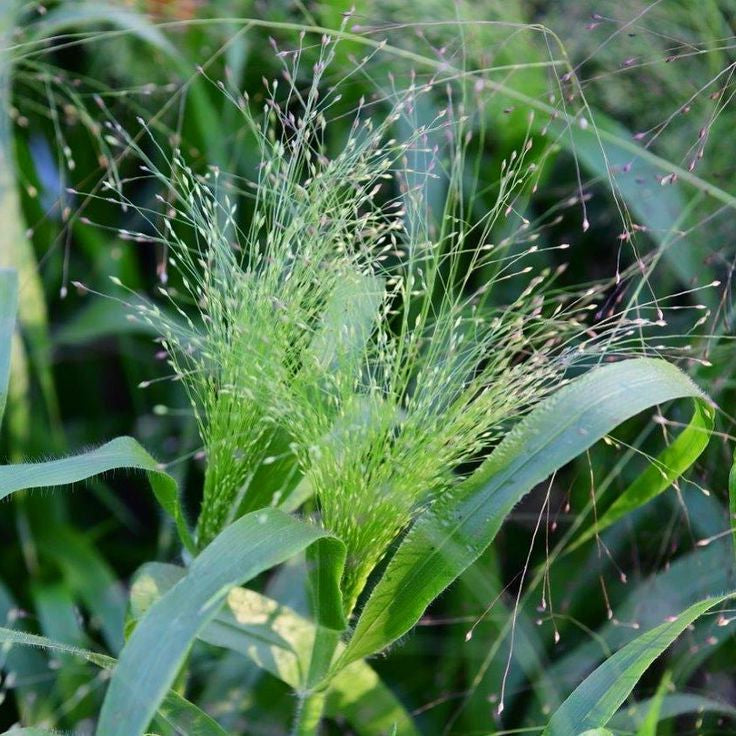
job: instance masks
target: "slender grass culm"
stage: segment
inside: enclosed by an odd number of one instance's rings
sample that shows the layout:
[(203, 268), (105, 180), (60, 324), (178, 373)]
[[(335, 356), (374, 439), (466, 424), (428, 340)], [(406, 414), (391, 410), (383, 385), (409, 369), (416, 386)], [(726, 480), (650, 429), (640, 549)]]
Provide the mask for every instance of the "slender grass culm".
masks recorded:
[[(104, 94), (91, 95), (101, 119), (97, 134), (113, 157), (99, 190), (69, 187), (68, 196), (120, 211), (127, 226), (117, 234), (158, 259), (153, 297), (123, 277), (111, 276), (136, 329), (153, 336), (166, 374), (132, 382), (168, 397), (152, 413), (189, 422), (190, 437), (171, 452), (202, 461), (187, 483), (186, 505), (174, 476), (128, 436), (80, 454), (46, 462), (0, 466), (0, 498), (28, 488), (70, 484), (120, 468), (141, 469), (179, 537), (165, 536), (166, 554), (181, 564), (146, 563), (134, 574), (113, 625), (103, 620), (111, 657), (61, 630), (59, 642), (0, 626), (2, 646), (42, 646), (101, 668), (101, 711), (93, 716), (99, 736), (268, 732), (315, 736), (329, 718), (354, 733), (418, 736), (417, 724), (369, 661), (410, 632), (436, 597), (480, 559), (523, 496), (587, 452), (591, 503), (576, 520), (567, 514), (578, 480), (562, 491), (551, 482), (532, 526), (531, 545), (509, 587), (483, 567), (482, 609), (457, 607), (448, 625), (470, 626), (456, 640), (469, 648), (494, 626), (484, 666), (499, 669), (497, 693), (483, 698), (481, 723), (488, 731), (509, 726), (523, 687), (510, 669), (518, 637), (527, 681), (541, 684), (520, 728), (539, 723), (544, 736), (602, 733), (647, 667), (680, 633), (730, 595), (688, 600), (671, 615), (652, 619), (640, 637), (571, 663), (547, 677), (547, 650), (560, 644), (557, 622), (578, 616), (552, 593), (550, 565), (595, 537), (604, 572), (600, 532), (665, 491), (702, 453), (713, 425), (713, 406), (685, 374), (662, 357), (689, 357), (688, 330), (666, 330), (673, 310), (682, 326), (692, 309), (701, 323), (709, 307), (688, 303), (698, 284), (661, 299), (648, 280), (662, 253), (637, 250), (641, 235), (614, 188), (612, 210), (626, 224), (612, 278), (572, 286), (567, 259), (576, 246), (574, 233), (560, 224), (578, 206), (588, 231), (588, 199), (573, 149), (576, 194), (555, 185), (552, 206), (539, 206), (536, 193), (553, 179), (548, 164), (571, 129), (586, 131), (595, 124), (571, 109), (589, 110), (563, 52), (554, 60), (467, 69), (464, 44), (450, 65), (443, 45), (420, 71), (393, 66), (394, 58), (421, 62), (420, 55), (365, 38), (366, 56), (353, 56), (359, 40), (344, 22), (334, 36), (282, 21), (272, 27), (298, 34), (295, 50), (270, 43), (282, 76), (247, 94), (241, 91), (227, 59), (221, 81), (207, 62), (188, 83), (193, 99), (221, 101), (238, 150), (231, 160), (201, 152), (161, 117), (139, 116), (121, 123)], [(644, 454), (654, 442), (609, 434), (637, 414), (682, 398), (692, 399), (696, 410), (674, 439), (659, 408), (654, 422), (668, 445), (659, 457)], [(540, 70), (564, 96), (520, 109), (491, 110), (505, 98), (489, 67), (509, 73)], [(15, 272), (0, 270), (0, 409), (4, 403), (18, 288)], [(603, 485), (634, 478), (599, 515), (591, 447), (604, 438), (621, 455)], [(536, 590), (542, 593), (538, 625), (552, 623), (554, 636), (537, 639), (520, 601)], [(453, 694), (456, 681), (473, 693), (484, 675), (473, 666), (437, 681), (437, 690)], [(462, 40), (466, 26), (416, 27), (418, 43), (453, 32)], [(516, 132), (501, 145), (492, 134), (499, 115), (513, 116)], [(494, 28), (514, 39), (526, 30), (553, 39), (542, 27), (511, 23)], [(498, 621), (487, 614), (511, 587), (519, 593)], [(546, 528), (544, 565), (531, 568), (535, 539)], [(618, 472), (636, 453), (651, 462), (639, 477), (634, 466)], [(553, 679), (582, 683), (565, 700)], [(608, 621), (618, 627), (600, 571)], [(561, 517), (569, 527), (551, 546), (550, 537)], [(574, 534), (591, 506), (594, 523)], [(38, 598), (47, 613), (57, 599)], [(179, 390), (188, 404), (172, 408)], [(551, 519), (553, 503), (568, 510)], [(634, 263), (620, 255), (631, 245)]]

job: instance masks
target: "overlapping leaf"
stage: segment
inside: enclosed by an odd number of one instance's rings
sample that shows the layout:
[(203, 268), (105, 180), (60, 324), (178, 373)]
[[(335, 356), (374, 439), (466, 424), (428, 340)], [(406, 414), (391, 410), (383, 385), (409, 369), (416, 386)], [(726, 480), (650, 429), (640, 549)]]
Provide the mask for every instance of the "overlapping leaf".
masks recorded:
[[(230, 590), (314, 544), (335, 548), (325, 559), (344, 560), (344, 548), (341, 542), (315, 526), (301, 521), (274, 508), (270, 508), (245, 515), (225, 529), (195, 558), (186, 575), (152, 606), (135, 629), (122, 652), (104, 701), (97, 732), (101, 736), (132, 736), (143, 733), (172, 683), (195, 638), (220, 610)], [(335, 605), (341, 606), (340, 591), (321, 589), (317, 620), (325, 624), (335, 619)], [(322, 581), (338, 579), (339, 575), (324, 575)]]
[(482, 467), (453, 493), (442, 499), (417, 522), (390, 562), (385, 573), (374, 589), (359, 619), (352, 639), (341, 661), (343, 665), (382, 650), (412, 627), (430, 603), (466, 568), (476, 559), (494, 538), (504, 519), (518, 501), (533, 487), (596, 442), (626, 419), (651, 406), (681, 397), (701, 397), (701, 391), (677, 368), (660, 360), (640, 358), (596, 368), (558, 392), (539, 406), (508, 435)]

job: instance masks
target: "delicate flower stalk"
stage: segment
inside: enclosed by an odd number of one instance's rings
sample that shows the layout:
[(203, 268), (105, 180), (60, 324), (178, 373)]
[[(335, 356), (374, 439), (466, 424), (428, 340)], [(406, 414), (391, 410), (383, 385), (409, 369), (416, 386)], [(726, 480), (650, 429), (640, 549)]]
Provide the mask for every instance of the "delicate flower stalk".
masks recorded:
[(318, 733), (318, 729), (324, 712), (327, 690), (321, 690), (308, 693), (300, 697), (297, 708), (295, 720), (291, 732), (293, 736), (313, 736)]

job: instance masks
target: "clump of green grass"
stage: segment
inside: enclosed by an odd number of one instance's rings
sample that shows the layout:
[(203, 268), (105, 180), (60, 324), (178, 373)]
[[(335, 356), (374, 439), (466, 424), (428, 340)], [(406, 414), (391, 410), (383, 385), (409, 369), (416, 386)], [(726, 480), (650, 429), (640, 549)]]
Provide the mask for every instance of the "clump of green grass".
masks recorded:
[[(303, 95), (292, 80), (284, 97), (277, 98), (277, 84), (270, 85), (260, 124), (247, 99), (223, 87), (240, 111), (260, 151), (259, 179), (245, 187), (215, 169), (196, 175), (176, 151), (166, 173), (146, 157), (143, 171), (166, 187), (164, 225), (150, 219), (184, 288), (160, 287), (179, 315), (174, 321), (155, 305), (143, 304), (140, 314), (159, 330), (173, 369), (189, 393), (207, 458), (202, 505), (198, 522), (198, 545), (204, 546), (245, 510), (257, 471), (288, 456), (317, 500), (320, 522), (345, 542), (348, 557), (342, 585), (345, 611), (351, 612), (369, 576), (390, 545), (418, 513), (455, 486), (482, 459), (512, 424), (565, 381), (574, 366), (647, 350), (641, 331), (660, 322), (657, 305), (654, 320), (601, 313), (596, 302), (605, 285), (570, 292), (555, 286), (564, 267), (537, 267), (539, 233), (514, 209), (518, 197), (531, 187), (539, 171), (526, 157), (536, 143), (528, 133), (521, 148), (500, 164), (493, 205), (470, 225), (463, 179), (472, 135), (464, 106), (449, 102), (427, 126), (410, 125), (418, 98), (436, 93), (432, 84), (409, 84), (405, 92), (393, 92), (378, 124), (361, 101), (341, 151), (330, 157), (323, 142), (330, 108), (340, 99), (334, 88), (320, 94), (335, 44), (325, 38), (313, 80)], [(240, 231), (232, 198), (237, 192), (252, 199), (253, 212), (248, 230)], [(427, 188), (435, 180), (447, 187), (443, 213), (428, 210)], [(422, 175), (411, 169), (408, 161), (423, 154), (433, 161)], [(390, 130), (399, 118), (409, 123), (404, 141), (390, 138)], [(277, 505), (290, 486), (285, 484), (260, 503)], [(508, 234), (498, 243), (491, 242), (501, 223)], [(502, 307), (496, 292), (514, 294)], [(298, 53), (287, 79), (297, 78)], [(444, 151), (429, 142), (443, 137)], [(566, 250), (564, 242), (546, 250)]]
[[(491, 509), (528, 461), (557, 453), (556, 468), (566, 462), (564, 448), (534, 444), (535, 434), (549, 438), (573, 414), (570, 434), (588, 435), (587, 399), (600, 384), (584, 380), (554, 403), (554, 416), (531, 428), (519, 419), (588, 364), (667, 348), (648, 345), (643, 330), (664, 324), (664, 299), (647, 306), (638, 300), (648, 280), (642, 278), (623, 316), (616, 313), (629, 277), (657, 262), (645, 256), (602, 301), (606, 283), (574, 291), (559, 288), (558, 250), (567, 249), (526, 219), (525, 194), (533, 192), (547, 145), (530, 133), (503, 164), (492, 163), (498, 178), (483, 195), (467, 183), (485, 162), (472, 166), (478, 128), (469, 96), (459, 73), (429, 124), (415, 122), (415, 108), (439, 100), (437, 79), (418, 84), (413, 76), (353, 109), (354, 123), (336, 145), (333, 132), (345, 115), (328, 76), (335, 46), (325, 37), (311, 83), (301, 90), (300, 54), (283, 54), (286, 88), (268, 82), (263, 121), (246, 96), (217, 82), (240, 110), (261, 162), (255, 182), (244, 182), (213, 168), (203, 174), (179, 151), (148, 156), (121, 127), (109, 122), (106, 143), (136, 150), (145, 160), (144, 179), (153, 178), (163, 188), (163, 214), (137, 207), (156, 233), (121, 232), (125, 240), (159, 241), (165, 253), (160, 270), (165, 307), (139, 302), (139, 314), (159, 331), (175, 376), (188, 392), (204, 447), (205, 481), (196, 539), (203, 558), (242, 568), (258, 555), (258, 528), (278, 543), (291, 541), (266, 527), (270, 513), (246, 514), (255, 507), (287, 503), (290, 511), (311, 492), (304, 509), (347, 546), (348, 559), (341, 580), (344, 612), (352, 613), (367, 581), (394, 541), (417, 520), (348, 632), (340, 615), (325, 627), (316, 590), (314, 644), (305, 680), (291, 681), (300, 701), (293, 733), (316, 733), (330, 679), (347, 663), (383, 651), (415, 622), (432, 599), (486, 548), (510, 507)], [(499, 696), (488, 697), (478, 685), (506, 639), (493, 630), (494, 643), (465, 697), (476, 694), (487, 716), (488, 701), (498, 697), (497, 715), (503, 713), (520, 601), (543, 585), (543, 607), (555, 623), (548, 569), (551, 495), (548, 489), (530, 544), (547, 516), (547, 567), (525, 586), (532, 548), (525, 561), (515, 605), (504, 626), (512, 632)], [(233, 579), (199, 599), (203, 567), (194, 562), (187, 585), (193, 597), (168, 608), (170, 617), (153, 627), (145, 620), (131, 679), (119, 675), (110, 703), (148, 667), (141, 653), (156, 652), (165, 626), (185, 607), (198, 612), (215, 605), (222, 591), (246, 581)], [(583, 687), (550, 723), (550, 732), (565, 728), (569, 712), (592, 713), (599, 708)], [(600, 410), (622, 418), (610, 406), (636, 390), (634, 369), (622, 371)], [(439, 574), (420, 594), (398, 571), (412, 558), (423, 563), (410, 569), (414, 579), (428, 580), (450, 560), (453, 576)], [(240, 515), (253, 524), (239, 543), (210, 543)], [(634, 669), (672, 639), (652, 647), (650, 639), (625, 652)], [(598, 676), (625, 696), (638, 674), (628, 671), (616, 678), (603, 670)], [(208, 687), (221, 714), (222, 667), (208, 668)], [(109, 446), (68, 463), (92, 473)], [(480, 497), (457, 534), (468, 489)], [(305, 639), (294, 650), (309, 649), (312, 623), (294, 616)], [(503, 436), (512, 440), (462, 486)], [(600, 532), (591, 460), (590, 489), (596, 520), (588, 535)], [(281, 636), (275, 602), (264, 598), (274, 631)], [(123, 196), (121, 180), (111, 166), (109, 188)], [(197, 555), (184, 522), (179, 528), (186, 549)], [(294, 530), (316, 531), (312, 524), (291, 519)], [(150, 697), (150, 689), (137, 683), (139, 703)], [(602, 574), (601, 581), (609, 619), (614, 617)], [(179, 506), (172, 502), (163, 506), (180, 522)], [(668, 479), (666, 464), (655, 459), (652, 467)], [(342, 547), (337, 542), (334, 564), (342, 571)], [(22, 477), (28, 468), (7, 471), (4, 478)], [(366, 644), (366, 630), (386, 633)], [(252, 211), (243, 231), (241, 210)], [(488, 466), (501, 480), (489, 484)], [(485, 541), (473, 532), (485, 524)], [(481, 79), (472, 92), (483, 95)]]

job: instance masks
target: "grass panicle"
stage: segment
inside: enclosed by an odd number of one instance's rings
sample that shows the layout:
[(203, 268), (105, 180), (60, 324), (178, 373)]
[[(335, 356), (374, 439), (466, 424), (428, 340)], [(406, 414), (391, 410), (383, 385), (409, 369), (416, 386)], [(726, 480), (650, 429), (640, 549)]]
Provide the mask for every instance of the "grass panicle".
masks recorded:
[[(469, 219), (464, 173), (473, 154), (472, 115), (461, 88), (448, 95), (430, 124), (418, 125), (415, 112), (423, 98), (438, 93), (432, 83), (419, 84), (412, 76), (402, 92), (395, 85), (381, 97), (386, 113), (376, 117), (361, 99), (342, 149), (330, 156), (324, 143), (331, 108), (340, 102), (337, 87), (321, 88), (336, 44), (324, 38), (313, 78), (303, 93), (296, 82), (301, 53), (293, 53), (286, 92), (268, 82), (261, 123), (248, 98), (220, 85), (241, 114), (260, 151), (259, 180), (246, 183), (215, 169), (195, 174), (176, 150), (165, 172), (118, 126), (117, 133), (144, 158), (143, 174), (165, 187), (163, 225), (154, 213), (144, 213), (166, 251), (165, 276), (171, 265), (181, 284), (163, 283), (159, 290), (174, 307), (166, 312), (146, 302), (141, 316), (159, 330), (175, 374), (185, 385), (194, 409), (207, 460), (197, 539), (201, 547), (246, 510), (258, 470), (287, 457), (317, 498), (321, 523), (345, 542), (349, 555), (343, 582), (346, 610), (351, 612), (369, 576), (395, 538), (435, 499), (451, 490), (488, 453), (509, 427), (581, 367), (612, 358), (651, 352), (644, 333), (662, 324), (661, 304), (639, 305), (635, 318), (606, 304), (607, 284), (595, 284), (576, 291), (557, 286), (565, 266), (539, 266), (541, 224), (534, 225), (518, 211), (539, 176), (538, 164), (526, 159), (536, 142), (529, 129), (519, 149), (500, 164), (487, 212)], [(248, 231), (241, 231), (236, 220), (235, 197), (254, 209)], [(443, 211), (433, 211), (429, 193), (436, 186), (443, 187)], [(275, 490), (262, 504), (278, 504), (293, 485)], [(389, 137), (398, 120), (407, 132), (403, 141)], [(429, 161), (420, 174), (410, 165), (420, 157)], [(547, 245), (546, 251), (565, 251), (569, 244)], [(505, 235), (497, 244), (490, 241), (500, 229)]]

